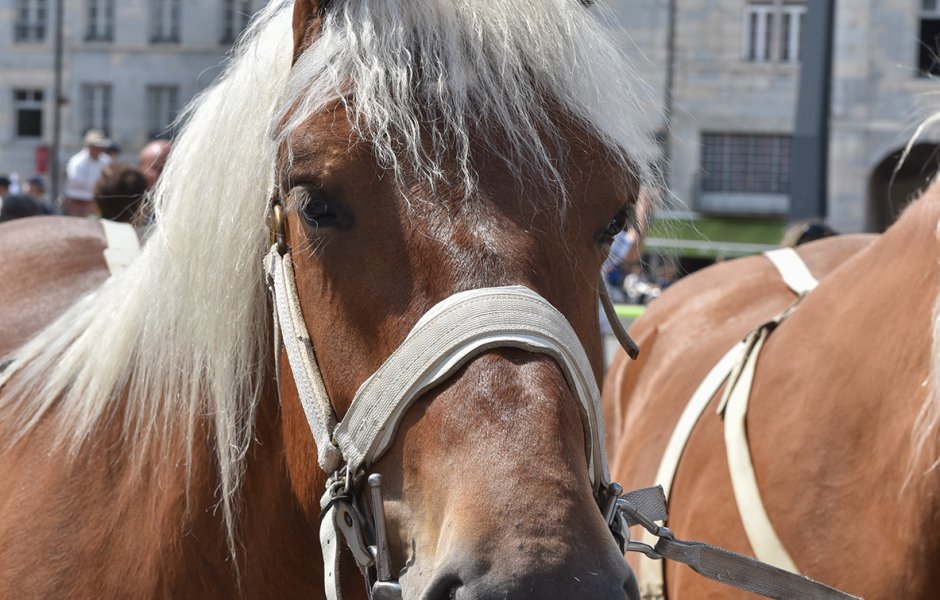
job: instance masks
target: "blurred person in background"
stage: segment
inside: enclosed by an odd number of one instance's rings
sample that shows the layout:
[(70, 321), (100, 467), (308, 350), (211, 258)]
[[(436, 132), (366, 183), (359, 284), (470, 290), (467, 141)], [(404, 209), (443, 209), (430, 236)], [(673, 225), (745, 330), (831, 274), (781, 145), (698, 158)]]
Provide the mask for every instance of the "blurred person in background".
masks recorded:
[(0, 175), (0, 199), (4, 198), (10, 194), (11, 179), (5, 175)]
[(105, 150), (105, 154), (109, 156), (112, 162), (119, 160), (121, 151), (121, 147), (117, 144), (112, 141)]
[(36, 216), (43, 214), (40, 206), (28, 195), (11, 195), (4, 196), (0, 202), (0, 222), (27, 217)]
[(40, 209), (43, 214), (54, 214), (55, 212), (51, 204), (46, 196), (46, 186), (44, 178), (40, 175), (36, 175), (27, 179), (26, 195), (33, 199)]
[(94, 188), (94, 199), (101, 217), (109, 220), (130, 223), (139, 227), (144, 221), (144, 198), (149, 186), (146, 178), (141, 171), (127, 164), (114, 162), (105, 167)]
[(84, 148), (69, 160), (66, 171), (67, 177), (63, 206), (63, 212), (68, 215), (82, 217), (95, 214), (96, 206), (93, 196), (94, 187), (102, 171), (111, 159), (105, 150), (112, 144), (100, 130), (90, 130), (84, 138)]
[(164, 168), (167, 159), (171, 151), (171, 144), (165, 140), (154, 140), (146, 145), (141, 151), (138, 156), (138, 168), (145, 175), (149, 188), (155, 186)]

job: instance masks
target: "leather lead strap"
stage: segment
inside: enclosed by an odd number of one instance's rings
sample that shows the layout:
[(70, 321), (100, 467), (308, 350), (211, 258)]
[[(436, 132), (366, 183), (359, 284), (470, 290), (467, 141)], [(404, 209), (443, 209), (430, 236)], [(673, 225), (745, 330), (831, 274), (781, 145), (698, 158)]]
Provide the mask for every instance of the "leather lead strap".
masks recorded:
[(606, 284), (602, 278), (599, 285), (599, 294), (601, 303), (611, 329), (620, 344), (632, 360), (637, 360), (640, 350), (640, 348), (627, 332), (620, 321), (612, 301)]
[[(767, 597), (785, 600), (801, 599), (828, 600), (860, 600), (854, 596), (805, 577), (730, 551), (700, 542), (676, 539), (669, 529), (655, 525), (654, 521), (666, 521), (668, 512), (666, 498), (660, 485), (633, 491), (623, 496), (617, 503), (625, 526), (641, 525), (651, 537), (656, 539), (655, 547), (631, 542), (627, 547), (628, 551), (641, 552), (661, 565), (663, 558), (686, 564), (698, 573), (710, 579)], [(657, 597), (644, 594), (644, 600)]]

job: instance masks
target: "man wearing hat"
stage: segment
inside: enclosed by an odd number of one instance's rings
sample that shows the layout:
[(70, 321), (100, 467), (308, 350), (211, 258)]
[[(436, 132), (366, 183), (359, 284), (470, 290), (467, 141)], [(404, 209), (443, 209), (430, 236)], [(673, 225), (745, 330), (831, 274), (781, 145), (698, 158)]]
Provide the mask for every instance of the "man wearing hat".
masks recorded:
[(110, 158), (105, 151), (112, 143), (100, 130), (90, 130), (84, 137), (84, 148), (69, 160), (66, 171), (67, 179), (63, 204), (63, 212), (68, 215), (82, 217), (95, 214), (96, 208), (93, 192), (95, 184), (105, 166), (110, 162)]

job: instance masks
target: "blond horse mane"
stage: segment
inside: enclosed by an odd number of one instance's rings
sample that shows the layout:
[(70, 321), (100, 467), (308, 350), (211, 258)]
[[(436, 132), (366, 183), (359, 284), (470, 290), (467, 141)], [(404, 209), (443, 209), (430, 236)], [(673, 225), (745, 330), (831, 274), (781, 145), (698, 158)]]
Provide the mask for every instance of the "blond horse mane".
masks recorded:
[[(337, 101), (349, 102), (354, 126), (387, 168), (400, 175), (405, 169), (438, 184), (443, 181), (442, 161), (455, 155), (469, 190), (474, 180), (468, 145), (474, 130), (494, 131), (510, 142), (505, 159), (527, 164), (530, 173), (552, 181), (560, 177), (546, 147), (562, 137), (553, 127), (550, 107), (561, 108), (607, 145), (610, 155), (648, 182), (655, 145), (644, 130), (644, 87), (619, 52), (617, 38), (575, 0), (525, 0), (510, 4), (479, 0), (394, 0), (336, 3), (325, 22), (322, 35), (292, 69), (292, 0), (273, 0), (255, 19), (238, 44), (222, 77), (187, 108), (183, 128), (153, 198), (155, 224), (141, 256), (129, 269), (83, 299), (16, 352), (18, 372), (0, 398), (0, 417), (14, 425), (13, 444), (45, 417), (54, 418), (62, 445), (77, 450), (103, 422), (121, 414), (124, 434), (138, 458), (184, 433), (190, 449), (207, 430), (219, 470), (219, 498), (234, 553), (234, 511), (265, 373), (270, 373), (271, 338), (261, 260), (267, 245), (265, 212), (274, 183), (275, 148), (310, 115)], [(429, 135), (432, 143), (423, 149), (420, 135)], [(409, 64), (420, 55), (420, 69)]]
[[(937, 438), (940, 431), (940, 292), (935, 301), (932, 316), (932, 359), (928, 381), (923, 382), (928, 388), (927, 399), (922, 406), (915, 420), (912, 435), (914, 452), (904, 487), (905, 489), (917, 475), (931, 472), (940, 466), (940, 458), (937, 454)], [(894, 172), (898, 173), (917, 142), (940, 123), (940, 113), (934, 113), (920, 123), (904, 148)], [(940, 221), (935, 228), (935, 238), (940, 243)], [(934, 176), (931, 185), (937, 185), (940, 180), (940, 172)], [(927, 467), (922, 466), (926, 460)]]

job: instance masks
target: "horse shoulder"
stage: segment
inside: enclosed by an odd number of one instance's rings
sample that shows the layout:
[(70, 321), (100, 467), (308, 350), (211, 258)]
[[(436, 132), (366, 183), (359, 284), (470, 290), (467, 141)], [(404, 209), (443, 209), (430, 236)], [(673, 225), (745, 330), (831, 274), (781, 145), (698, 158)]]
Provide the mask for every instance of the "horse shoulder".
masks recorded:
[[(790, 549), (798, 566), (811, 576), (865, 597), (936, 597), (940, 582), (934, 566), (940, 554), (940, 544), (917, 534), (936, 525), (938, 477), (919, 464), (914, 441), (918, 415), (937, 390), (930, 390), (934, 306), (940, 290), (939, 244), (936, 233), (940, 210), (940, 195), (936, 189), (914, 205), (878, 241), (851, 258), (816, 289), (785, 324), (769, 338), (755, 376), (748, 431), (765, 505), (785, 546)], [(856, 525), (881, 518), (889, 505), (893, 516), (891, 527), (878, 530), (880, 553), (874, 557), (862, 549), (872, 533)], [(921, 457), (928, 466), (937, 456)], [(828, 532), (822, 545), (818, 532)]]
[(0, 288), (0, 356), (8, 354), (57, 317), (83, 295), (100, 285), (110, 275), (102, 254), (107, 244), (101, 225), (96, 220), (64, 217), (37, 217), (10, 221), (0, 226), (0, 280), (3, 284)]
[[(609, 444), (612, 472), (628, 486), (640, 487), (651, 484), (672, 429), (696, 388), (719, 359), (750, 331), (786, 308), (795, 299), (769, 261), (759, 255), (720, 263), (680, 280), (652, 304), (631, 330), (641, 345), (641, 359), (634, 364), (621, 354), (614, 362), (605, 380), (604, 393), (605, 415), (612, 419), (607, 426), (612, 435)], [(839, 266), (849, 257), (871, 244), (875, 237), (862, 235), (832, 238), (804, 246), (799, 251), (813, 273), (821, 277)], [(629, 436), (617, 433), (630, 432)]]

